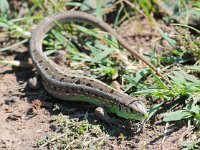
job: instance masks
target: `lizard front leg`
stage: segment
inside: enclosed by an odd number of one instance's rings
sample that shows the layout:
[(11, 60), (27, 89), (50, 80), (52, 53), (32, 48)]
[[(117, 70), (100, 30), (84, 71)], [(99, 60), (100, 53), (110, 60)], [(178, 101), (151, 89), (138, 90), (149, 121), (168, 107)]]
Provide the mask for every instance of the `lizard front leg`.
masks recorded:
[(114, 124), (118, 126), (122, 126), (120, 125), (122, 122), (120, 120), (112, 118), (109, 116), (107, 110), (101, 107), (97, 107), (95, 110), (95, 114), (98, 115), (96, 116), (107, 123), (112, 127), (112, 124)]
[(39, 88), (41, 85), (40, 79), (39, 75), (37, 75), (29, 79), (27, 83), (29, 87), (29, 88), (34, 89), (39, 89)]

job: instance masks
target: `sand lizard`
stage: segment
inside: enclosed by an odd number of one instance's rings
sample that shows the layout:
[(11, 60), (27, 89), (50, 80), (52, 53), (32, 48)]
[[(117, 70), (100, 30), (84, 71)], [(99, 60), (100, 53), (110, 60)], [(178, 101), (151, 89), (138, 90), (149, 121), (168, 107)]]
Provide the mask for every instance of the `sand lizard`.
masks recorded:
[(93, 16), (89, 14), (83, 12), (75, 11), (65, 11), (67, 12), (60, 13), (45, 17), (36, 27), (31, 33), (30, 46), (30, 55), (35, 66), (37, 70), (42, 77), (42, 82), (44, 87), (49, 94), (57, 98), (64, 100), (80, 101), (92, 103), (105, 109), (112, 113), (115, 113), (119, 116), (128, 119), (142, 120), (146, 118), (146, 114), (147, 112), (144, 104), (140, 101), (132, 97), (113, 88), (98, 80), (87, 77), (81, 76), (74, 74), (68, 72), (64, 73), (56, 67), (54, 65), (51, 61), (49, 61), (48, 57), (43, 54), (42, 43), (46, 33), (53, 28), (56, 24), (56, 22), (63, 23), (75, 22), (79, 22), (86, 23), (92, 26), (100, 28), (102, 30), (107, 32), (115, 37), (121, 45), (137, 58), (141, 60), (150, 67), (162, 78), (164, 78), (153, 65), (137, 52), (132, 49), (109, 25), (104, 22), (99, 20)]

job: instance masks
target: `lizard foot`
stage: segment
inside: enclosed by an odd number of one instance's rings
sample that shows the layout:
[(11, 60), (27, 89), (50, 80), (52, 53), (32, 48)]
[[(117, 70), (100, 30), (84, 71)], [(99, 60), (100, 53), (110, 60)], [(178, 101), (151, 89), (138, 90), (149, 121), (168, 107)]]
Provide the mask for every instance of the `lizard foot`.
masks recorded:
[(40, 86), (39, 77), (37, 76), (34, 77), (29, 79), (28, 82), (28, 86), (32, 89), (38, 89)]
[(121, 121), (117, 119), (112, 118), (108, 115), (106, 110), (101, 107), (97, 107), (95, 110), (95, 115), (96, 113), (97, 117), (109, 124), (109, 125), (111, 128), (113, 123), (114, 124), (118, 126), (122, 126), (122, 121)]

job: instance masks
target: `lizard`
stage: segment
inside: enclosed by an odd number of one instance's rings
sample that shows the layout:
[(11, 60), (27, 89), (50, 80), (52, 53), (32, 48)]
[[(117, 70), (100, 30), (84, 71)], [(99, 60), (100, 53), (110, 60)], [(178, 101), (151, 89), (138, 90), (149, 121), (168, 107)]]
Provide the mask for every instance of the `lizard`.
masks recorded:
[(46, 91), (51, 95), (57, 98), (62, 100), (79, 101), (91, 103), (98, 106), (104, 110), (103, 115), (105, 111), (106, 112), (114, 113), (118, 116), (126, 119), (141, 120), (145, 120), (147, 117), (147, 111), (145, 106), (143, 102), (109, 86), (106, 84), (96, 79), (91, 78), (74, 74), (69, 72), (63, 72), (50, 61), (47, 56), (43, 54), (42, 42), (44, 38), (46, 33), (52, 29), (56, 24), (57, 22), (61, 23), (78, 22), (86, 23), (92, 26), (100, 28), (102, 30), (107, 32), (115, 37), (122, 46), (130, 52), (134, 56), (141, 60), (156, 72), (161, 78), (165, 79), (161, 73), (147, 60), (141, 55), (135, 51), (105, 22), (98, 19), (92, 15), (84, 12), (78, 11), (66, 11), (61, 13), (51, 15), (46, 17), (41, 21), (38, 24), (31, 32), (30, 44), (30, 48), (29, 52), (32, 59), (33, 63), (36, 68), (37, 72), (41, 75), (42, 79), (42, 83)]

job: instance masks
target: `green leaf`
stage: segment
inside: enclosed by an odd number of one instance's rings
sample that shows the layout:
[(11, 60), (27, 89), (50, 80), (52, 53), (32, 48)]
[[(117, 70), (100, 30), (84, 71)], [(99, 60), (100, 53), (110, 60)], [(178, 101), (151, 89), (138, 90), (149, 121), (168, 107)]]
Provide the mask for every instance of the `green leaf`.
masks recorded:
[(55, 41), (58, 40), (61, 44), (65, 45), (63, 44), (67, 43), (66, 39), (60, 31), (52, 29), (54, 30), (51, 31), (52, 33), (55, 37)]
[(173, 83), (179, 86), (184, 87), (182, 86), (187, 84), (187, 83), (184, 77), (182, 76), (184, 75), (182, 75), (177, 71), (172, 72), (174, 73), (174, 76), (170, 75), (168, 75), (172, 80)]
[(197, 146), (198, 142), (192, 141), (183, 141), (182, 144), (184, 147), (187, 147), (182, 149), (183, 150), (194, 150), (198, 149), (198, 144)]
[(103, 59), (104, 59), (111, 54), (114, 50), (113, 48), (109, 48), (105, 46), (101, 46), (102, 50), (103, 49), (105, 50), (100, 53), (99, 49), (98, 49), (94, 47), (88, 43), (85, 44), (90, 48), (90, 49), (92, 52), (94, 56), (94, 58), (91, 58), (89, 61), (100, 63), (101, 63)]
[(156, 81), (159, 85), (160, 87), (164, 89), (168, 89), (167, 85), (155, 74), (152, 70), (152, 74)]
[(189, 70), (193, 70), (200, 71), (200, 65), (196, 66), (185, 66), (183, 67)]
[(191, 26), (183, 24), (179, 24), (173, 23), (175, 24), (171, 24), (174, 25), (184, 27), (185, 27), (197, 32), (199, 34), (200, 34), (200, 30), (197, 29)]
[(136, 73), (135, 78), (133, 80), (136, 82), (140, 82), (142, 78), (143, 79), (145, 77), (149, 74), (150, 74), (150, 70), (148, 69), (144, 69), (142, 70), (141, 70), (137, 72)]
[(135, 92), (133, 93), (136, 94), (146, 94), (158, 92), (160, 89), (156, 88), (158, 89), (148, 89)]
[(164, 102), (161, 102), (161, 103), (154, 106), (148, 111), (148, 121), (154, 114), (155, 116), (156, 111), (157, 112)]
[(101, 39), (100, 35), (99, 37), (98, 35), (95, 31), (94, 33), (94, 30), (88, 29), (82, 26), (78, 25), (72, 25), (80, 31), (89, 35), (91, 35), (99, 39)]
[(96, 0), (96, 7), (95, 14), (98, 19), (103, 20), (103, 15), (102, 2), (101, 0)]
[(190, 84), (184, 88), (188, 91), (186, 92), (200, 92), (200, 83), (192, 83), (194, 84)]
[(190, 111), (195, 113), (196, 114), (200, 114), (200, 106), (196, 105), (197, 106), (193, 106), (190, 110)]
[(5, 22), (9, 22), (6, 20), (1, 18), (0, 21), (0, 27), (4, 28), (8, 28), (10, 26)]
[(178, 111), (166, 113), (162, 115), (164, 115), (164, 119), (163, 120), (167, 122), (170, 121), (175, 121), (189, 118), (193, 116), (191, 112), (184, 110), (178, 110)]
[(117, 77), (118, 76), (118, 72), (115, 68), (103, 66), (104, 65), (99, 65), (103, 70), (104, 73), (111, 76), (112, 77)]
[(4, 51), (9, 50), (18, 46), (27, 42), (28, 40), (29, 39), (25, 39), (21, 41), (10, 46), (2, 48), (0, 48), (0, 52)]
[(174, 63), (183, 63), (188, 61), (192, 59), (186, 59), (179, 57), (169, 56), (167, 57), (160, 57), (160, 62), (171, 64)]
[(168, 36), (160, 29), (159, 31), (161, 35), (165, 40), (169, 42), (170, 45), (175, 46), (176, 46), (177, 42), (173, 39)]
[(55, 50), (47, 50), (49, 51), (44, 51), (44, 54), (47, 56), (51, 55), (53, 53), (57, 51)]
[(124, 78), (129, 81), (129, 84), (126, 86), (125, 91), (127, 91), (131, 89), (133, 87), (139, 87), (137, 86), (142, 85), (144, 84), (139, 84), (140, 81), (149, 74), (150, 74), (150, 70), (148, 69), (142, 69), (144, 70), (140, 70), (136, 72), (135, 76), (132, 77), (132, 76), (125, 75)]
[(5, 15), (7, 17), (10, 11), (9, 6), (9, 4), (7, 0), (0, 0), (0, 9), (1, 15)]
[[(180, 71), (174, 71), (179, 74), (185, 79), (194, 83), (199, 83), (200, 85), (200, 80), (199, 80), (194, 76), (189, 74), (182, 70)], [(174, 72), (173, 71), (173, 73), (174, 73)]]
[(90, 50), (93, 56), (95, 57), (99, 55), (102, 51), (102, 50), (95, 47), (90, 44), (90, 42), (87, 42), (86, 44)]

